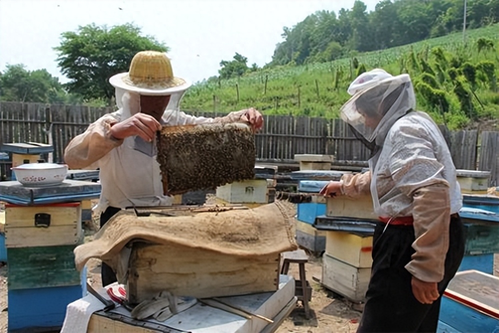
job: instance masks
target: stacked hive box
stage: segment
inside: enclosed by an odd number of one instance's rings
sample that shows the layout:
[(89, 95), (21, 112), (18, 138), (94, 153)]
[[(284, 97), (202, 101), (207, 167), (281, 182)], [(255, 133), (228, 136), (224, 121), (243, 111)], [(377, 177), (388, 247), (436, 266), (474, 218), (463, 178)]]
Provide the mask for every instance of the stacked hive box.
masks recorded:
[(83, 181), (81, 186), (72, 183), (40, 188), (26, 188), (16, 181), (0, 182), (0, 200), (5, 201), (5, 243), (8, 260), (8, 324), (9, 332), (24, 330), (45, 330), (61, 328), (63, 322), (67, 304), (86, 294), (86, 271), (78, 272), (75, 266), (73, 250), (83, 239), (81, 216), (81, 201), (72, 198), (71, 192), (80, 198), (98, 197), (101, 185), (93, 184), (89, 193)]
[[(331, 170), (331, 165), (334, 160), (334, 155), (295, 154), (294, 159), (299, 162), (300, 167), (300, 171), (292, 172), (290, 176), (291, 180), (298, 181), (297, 191), (301, 193), (312, 193), (317, 194), (328, 181), (333, 180), (339, 180), (344, 172)], [(313, 196), (309, 202), (302, 202), (297, 204), (297, 213), (296, 234), (297, 242), (301, 247), (306, 249), (317, 255), (323, 254), (325, 247), (325, 232), (312, 228), (316, 217), (325, 214), (326, 204), (324, 197)]]
[[(313, 225), (317, 216), (324, 215), (326, 211), (326, 201), (324, 197), (318, 196), (312, 196), (310, 202), (297, 203), (297, 216), (296, 235), (297, 243), (303, 248), (307, 249), (313, 253), (320, 254), (324, 253), (326, 240), (325, 232), (313, 228)], [(322, 187), (326, 185), (329, 181), (311, 180), (304, 180), (299, 181), (298, 190), (301, 193), (318, 193)]]
[(461, 188), (461, 192), (464, 194), (486, 194), (489, 186), (490, 171), (467, 170), (459, 169), (457, 172), (457, 178)]
[(359, 303), (364, 302), (371, 271), (372, 259), (372, 237), (376, 220), (373, 209), (371, 196), (352, 199), (346, 196), (340, 196), (333, 198), (328, 198), (326, 204), (326, 216), (319, 216), (313, 227), (326, 232), (326, 248), (323, 258), (322, 283), (324, 287), (342, 295), (353, 302)]
[(499, 253), (499, 242), (496, 240), (499, 239), (499, 197), (495, 196), (481, 195), (473, 195), (463, 194), (463, 207), (460, 212), (464, 224), (466, 241), (465, 254), (459, 269), (461, 271), (472, 269), (484, 272), (489, 274), (493, 274), (494, 258), (494, 253)]
[(254, 166), (254, 179), (233, 182), (220, 186), (216, 187), (216, 197), (218, 202), (224, 204), (242, 204), (245, 206), (252, 208), (275, 201), (274, 200), (275, 190), (275, 175), (278, 168), (271, 166)]

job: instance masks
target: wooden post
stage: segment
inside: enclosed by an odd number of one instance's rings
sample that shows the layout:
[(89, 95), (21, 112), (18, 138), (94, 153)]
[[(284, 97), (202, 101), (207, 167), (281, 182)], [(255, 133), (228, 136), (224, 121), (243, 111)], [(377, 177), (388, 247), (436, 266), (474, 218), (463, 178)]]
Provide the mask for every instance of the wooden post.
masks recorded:
[(216, 97), (217, 96), (213, 95), (213, 113), (214, 111), (216, 116)]
[(266, 95), (267, 86), (268, 78), (268, 73), (265, 77), (264, 90), (264, 95)]
[(298, 108), (302, 107), (301, 106), (301, 95), (300, 86), (297, 87), (298, 91)]
[(320, 98), (319, 89), (318, 81), (319, 80), (315, 79), (316, 90), (317, 98)]
[(237, 82), (236, 85), (236, 93), (237, 95), (236, 100), (236, 104), (240, 103), (239, 102), (239, 87)]

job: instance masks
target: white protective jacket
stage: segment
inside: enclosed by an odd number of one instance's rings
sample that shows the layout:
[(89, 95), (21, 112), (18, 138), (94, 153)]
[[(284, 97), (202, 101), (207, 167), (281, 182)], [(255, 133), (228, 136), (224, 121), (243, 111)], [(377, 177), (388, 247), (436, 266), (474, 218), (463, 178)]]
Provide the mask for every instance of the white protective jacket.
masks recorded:
[[(85, 132), (73, 138), (66, 148), (64, 156), (66, 163), (73, 169), (100, 169), (101, 194), (99, 202), (95, 210), (98, 214), (104, 211), (110, 206), (120, 208), (136, 206), (169, 206), (174, 201), (172, 197), (163, 195), (162, 178), (160, 172), (160, 166), (155, 157), (148, 156), (134, 149), (134, 143), (135, 137), (129, 137), (123, 140), (116, 140), (110, 136), (110, 129), (113, 124), (121, 121), (138, 112), (140, 103), (138, 94), (124, 93), (118, 106), (123, 106), (117, 111), (103, 116), (89, 126)], [(179, 125), (212, 123), (217, 122), (237, 122), (244, 115), (245, 110), (233, 112), (226, 116), (217, 118), (195, 117), (176, 110), (167, 108), (162, 118), (162, 123), (174, 126)]]
[[(438, 282), (443, 278), (445, 258), (448, 250), (450, 214), (459, 212), (462, 205), (461, 192), (452, 158), (445, 140), (438, 127), (426, 113), (414, 111), (415, 103), (414, 91), (408, 75), (393, 77), (388, 75), (381, 78), (379, 82), (372, 82), (367, 89), (358, 91), (342, 108), (342, 117), (370, 143), (374, 143), (378, 148), (369, 162), (369, 172), (355, 175), (347, 174), (343, 176), (343, 191), (346, 195), (355, 196), (361, 193), (371, 193), (374, 209), (377, 215), (388, 219), (392, 218), (413, 216), (416, 241), (411, 245), (416, 250), (406, 268), (415, 277), (428, 282)], [(375, 128), (368, 128), (364, 125), (366, 116), (381, 119)], [(370, 78), (367, 72), (360, 82), (365, 85)]]

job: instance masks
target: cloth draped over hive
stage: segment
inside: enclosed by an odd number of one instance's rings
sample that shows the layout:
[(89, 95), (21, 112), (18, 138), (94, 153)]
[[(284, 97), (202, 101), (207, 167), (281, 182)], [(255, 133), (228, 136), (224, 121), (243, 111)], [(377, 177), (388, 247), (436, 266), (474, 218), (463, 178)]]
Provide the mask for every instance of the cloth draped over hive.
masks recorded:
[[(293, 227), (294, 210), (289, 207), (290, 203), (278, 201), (251, 209), (243, 209), (197, 213), (175, 216), (154, 215), (137, 217), (132, 211), (123, 211), (114, 216), (103, 228), (96, 233), (93, 241), (77, 246), (74, 251), (76, 267), (80, 271), (90, 258), (98, 258), (110, 265), (116, 272), (123, 271), (123, 265), (128, 273), (127, 290), (131, 302), (139, 302), (165, 290), (179, 296), (208, 297), (236, 295), (240, 294), (276, 290), (278, 282), (279, 260), (280, 253), (297, 249)], [(123, 274), (118, 274), (119, 283), (125, 283), (119, 279)]]
[(157, 145), (158, 149), (157, 160), (160, 165), (164, 191), (165, 195), (181, 194), (190, 191), (217, 188), (215, 187), (236, 181), (240, 181), (254, 178), (254, 169), (256, 158), (256, 151), (253, 132), (248, 125), (241, 123), (224, 124), (220, 123), (209, 123), (211, 124), (176, 126), (164, 126), (158, 134)]

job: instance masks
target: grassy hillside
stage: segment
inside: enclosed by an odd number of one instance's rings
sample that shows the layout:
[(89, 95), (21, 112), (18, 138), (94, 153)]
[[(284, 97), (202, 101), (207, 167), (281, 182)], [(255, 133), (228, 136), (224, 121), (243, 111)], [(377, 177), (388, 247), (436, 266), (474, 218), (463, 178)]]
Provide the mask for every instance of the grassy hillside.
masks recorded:
[(340, 107), (349, 97), (345, 90), (354, 77), (364, 69), (383, 68), (393, 74), (410, 73), (416, 89), (419, 109), (426, 110), (440, 123), (445, 123), (452, 128), (460, 128), (478, 119), (498, 117), (499, 113), (499, 97), (496, 79), (499, 75), (499, 24), (488, 27), (467, 31), (465, 44), (462, 33), (458, 33), (390, 49), (362, 54), (353, 54), (348, 58), (326, 63), (315, 63), (302, 66), (263, 69), (239, 78), (219, 81), (213, 80), (195, 85), (188, 92), (182, 101), (183, 109), (226, 112), (252, 106), (269, 115), (279, 114), (334, 118), (338, 117)]

